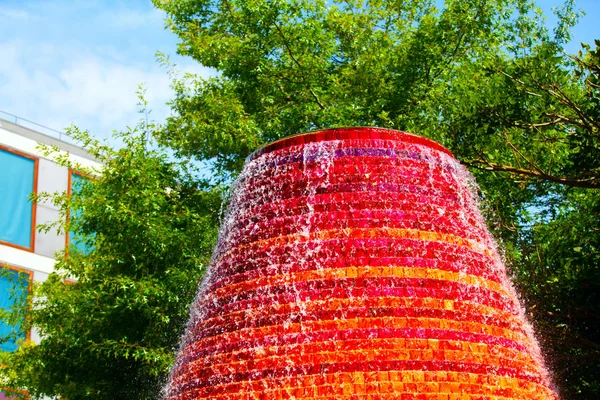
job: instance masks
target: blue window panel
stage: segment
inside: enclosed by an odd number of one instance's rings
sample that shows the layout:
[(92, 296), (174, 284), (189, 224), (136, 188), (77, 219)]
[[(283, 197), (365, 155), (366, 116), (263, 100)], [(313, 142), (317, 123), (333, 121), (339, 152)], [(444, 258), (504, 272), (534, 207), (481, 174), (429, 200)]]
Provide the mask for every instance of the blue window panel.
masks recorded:
[[(29, 276), (27, 273), (11, 270), (4, 269), (0, 277), (0, 308), (9, 311), (16, 301), (25, 301), (29, 286)], [(0, 321), (0, 337), (4, 337), (9, 335), (14, 332), (18, 332), (16, 340), (10, 340), (0, 344), (0, 350), (11, 352), (16, 350), (18, 346), (16, 342), (18, 339), (26, 337), (25, 332), (21, 330), (21, 326), (12, 326), (7, 324), (3, 321)]]
[(0, 188), (1, 192), (0, 201), (0, 241), (6, 242), (26, 248), (31, 248), (32, 226), (33, 218), (32, 203), (29, 199), (30, 195), (34, 190), (35, 160), (31, 159), (0, 149)]
[[(81, 192), (82, 186), (89, 182), (89, 178), (80, 175), (72, 172), (71, 177), (71, 196), (77, 196)], [(87, 245), (83, 239), (73, 232), (69, 232), (69, 243), (76, 247), (79, 252), (83, 254), (88, 254), (94, 248)], [(78, 210), (74, 213), (71, 213), (71, 216), (79, 217), (82, 211)]]

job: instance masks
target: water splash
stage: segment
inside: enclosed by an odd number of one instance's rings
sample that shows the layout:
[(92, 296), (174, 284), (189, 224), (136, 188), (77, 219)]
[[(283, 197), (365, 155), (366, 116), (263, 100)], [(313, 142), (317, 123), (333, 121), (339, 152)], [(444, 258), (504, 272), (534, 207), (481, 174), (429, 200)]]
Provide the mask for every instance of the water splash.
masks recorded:
[(168, 387), (168, 399), (557, 399), (534, 335), (507, 275), (496, 245), (479, 211), (474, 180), (446, 149), (426, 139), (396, 131), (373, 128), (333, 129), (290, 138), (265, 147), (250, 157), (235, 186), (211, 265), (192, 308), (190, 320)]

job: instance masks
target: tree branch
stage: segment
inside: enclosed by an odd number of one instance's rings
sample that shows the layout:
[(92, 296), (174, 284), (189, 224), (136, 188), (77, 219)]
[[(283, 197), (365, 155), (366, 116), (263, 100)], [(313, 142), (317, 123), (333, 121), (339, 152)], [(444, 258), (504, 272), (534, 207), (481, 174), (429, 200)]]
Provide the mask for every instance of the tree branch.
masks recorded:
[(545, 173), (540, 170), (534, 170), (519, 168), (509, 165), (505, 165), (494, 163), (484, 159), (475, 159), (471, 160), (461, 160), (461, 162), (468, 166), (481, 170), (489, 171), (506, 172), (519, 176), (534, 177), (539, 179), (574, 187), (598, 189), (600, 188), (600, 177), (596, 176), (588, 178), (566, 177), (559, 177)]
[(277, 23), (278, 22), (274, 22), (274, 25), (281, 36), (283, 41), (284, 46), (287, 52), (290, 57), (298, 67), (300, 71), (303, 80), (307, 88), (317, 104), (323, 111), (326, 107), (322, 103), (308, 82), (304, 73), (304, 69), (300, 62), (294, 55), (283, 32)]
[[(500, 73), (516, 83), (526, 88), (533, 88), (546, 93), (553, 97), (566, 106), (576, 114), (577, 119), (553, 113), (548, 113), (547, 115), (564, 121), (580, 127), (588, 132), (597, 138), (599, 138), (598, 129), (600, 126), (597, 121), (588, 117), (584, 111), (555, 83), (553, 83), (552, 88), (539, 84), (532, 85), (527, 83), (522, 80), (515, 77), (502, 70), (496, 70)], [(540, 96), (540, 95), (527, 90), (526, 93), (536, 96)], [(558, 122), (547, 123), (551, 125)], [(541, 127), (546, 125), (537, 125)]]
[(552, 121), (541, 123), (526, 123), (514, 122), (514, 125), (518, 127), (531, 127), (529, 128), (543, 127), (555, 125), (562, 122), (566, 120), (566, 119), (562, 117), (558, 117), (557, 119)]

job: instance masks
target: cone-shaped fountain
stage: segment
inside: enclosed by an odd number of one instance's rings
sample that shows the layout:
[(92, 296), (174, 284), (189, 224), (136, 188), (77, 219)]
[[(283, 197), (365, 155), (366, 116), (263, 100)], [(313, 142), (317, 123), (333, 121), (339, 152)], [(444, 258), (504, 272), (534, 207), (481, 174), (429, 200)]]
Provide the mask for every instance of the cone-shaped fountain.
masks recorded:
[(191, 312), (191, 317), (168, 387), (168, 399), (432, 399), (556, 399), (531, 328), (524, 315), (493, 240), (479, 212), (472, 177), (442, 146), (426, 139), (401, 132), (375, 128), (343, 128), (310, 133), (274, 142), (250, 156), (236, 184), (213, 259)]

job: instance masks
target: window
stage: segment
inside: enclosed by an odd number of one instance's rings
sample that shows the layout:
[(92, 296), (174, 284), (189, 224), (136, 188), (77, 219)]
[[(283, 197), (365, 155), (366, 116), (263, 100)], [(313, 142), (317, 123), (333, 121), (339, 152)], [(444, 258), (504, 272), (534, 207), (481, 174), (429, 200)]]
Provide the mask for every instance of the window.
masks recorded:
[[(7, 311), (11, 309), (17, 301), (26, 301), (26, 297), (30, 288), (32, 277), (32, 273), (28, 271), (22, 270), (15, 268), (3, 268), (0, 274), (0, 309)], [(14, 333), (18, 333), (15, 338), (0, 344), (0, 349), (4, 351), (15, 351), (17, 348), (17, 340), (28, 338), (29, 333), (24, 332), (19, 325), (10, 325), (0, 320), (0, 337), (5, 337)]]
[[(90, 181), (90, 178), (73, 171), (70, 171), (69, 178), (69, 194), (72, 196), (77, 196), (81, 191), (83, 186)], [(67, 236), (67, 247), (68, 249), (69, 243), (73, 245), (83, 254), (89, 253), (93, 248), (86, 244), (84, 238), (80, 237), (77, 233), (70, 231)], [(80, 215), (80, 211), (76, 211), (75, 214), (71, 213), (71, 215), (76, 217)]]
[(17, 391), (6, 389), (2, 390), (0, 390), (0, 400), (16, 400), (29, 399), (28, 393), (24, 391)]
[(35, 206), (29, 198), (30, 194), (36, 192), (37, 180), (37, 159), (22, 153), (5, 148), (0, 145), (0, 187), (2, 191), (0, 198), (0, 242), (9, 245), (26, 250), (33, 251), (35, 227)]

